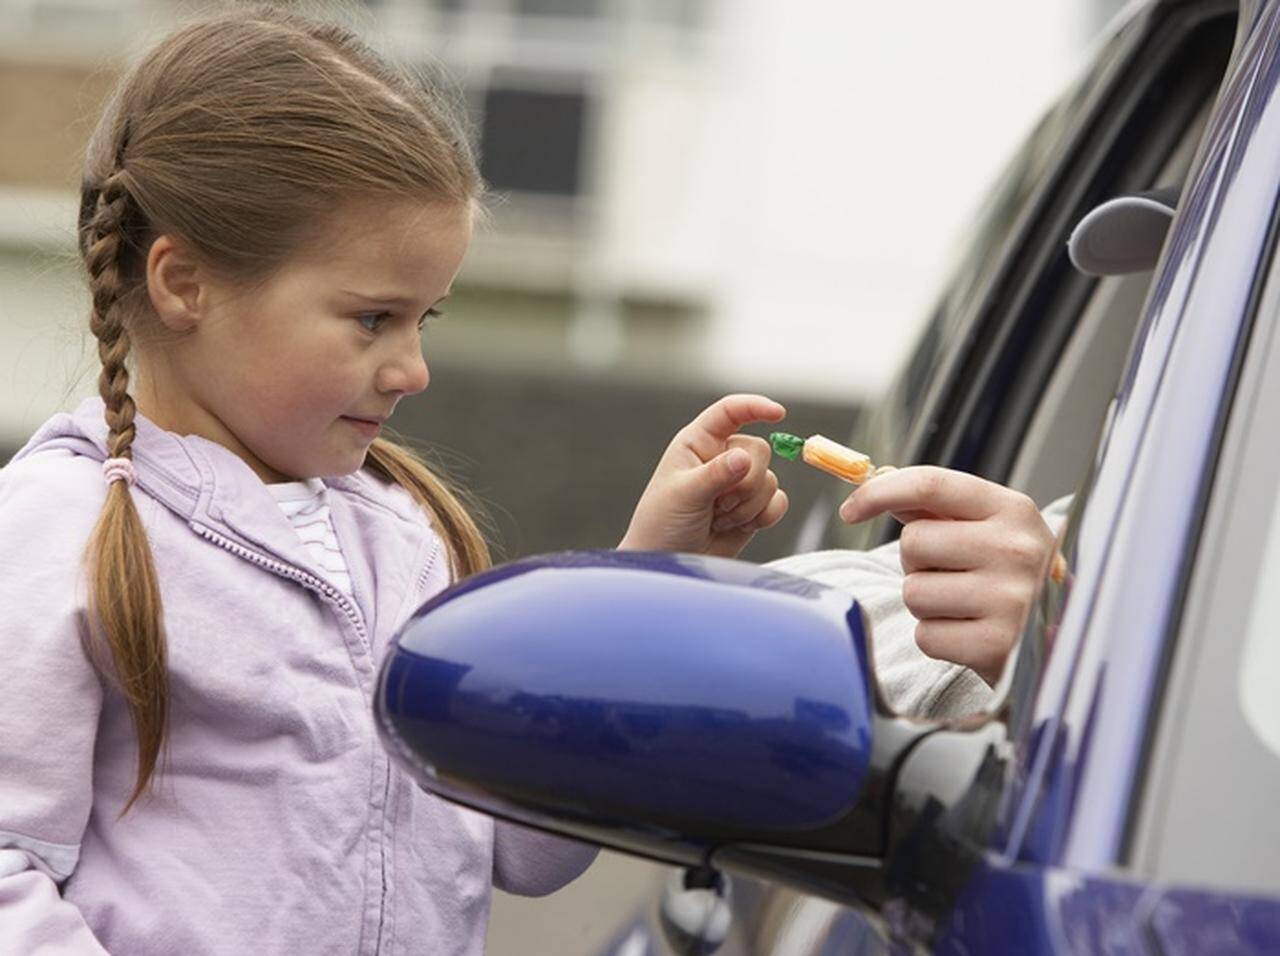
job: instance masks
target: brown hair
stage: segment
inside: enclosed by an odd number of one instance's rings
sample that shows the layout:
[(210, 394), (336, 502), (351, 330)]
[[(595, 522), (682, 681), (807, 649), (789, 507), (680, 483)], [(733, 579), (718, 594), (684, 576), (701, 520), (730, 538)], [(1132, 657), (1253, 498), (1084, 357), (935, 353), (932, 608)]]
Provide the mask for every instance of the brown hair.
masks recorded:
[[(392, 67), (345, 27), (255, 6), (183, 26), (150, 50), (119, 83), (89, 143), (81, 191), (79, 241), (92, 293), (91, 329), (98, 341), (109, 455), (131, 459), (135, 413), (126, 364), (132, 340), (149, 314), (144, 264), (149, 243), (162, 233), (181, 236), (212, 269), (246, 282), (268, 276), (300, 247), (306, 228), (347, 199), (410, 198), (475, 205), (483, 187), (456, 111), (430, 86)], [(125, 697), (137, 736), (137, 780), (125, 813), (149, 786), (166, 737), (168, 700), (166, 650), (157, 577), (147, 538), (126, 484), (113, 482), (86, 552), (95, 657), (108, 650), (112, 675)], [(372, 444), (365, 465), (371, 472), (406, 489), (432, 517), (448, 548), (455, 578), (486, 568), (490, 560), (485, 540), (462, 500), (409, 449), (382, 438)]]

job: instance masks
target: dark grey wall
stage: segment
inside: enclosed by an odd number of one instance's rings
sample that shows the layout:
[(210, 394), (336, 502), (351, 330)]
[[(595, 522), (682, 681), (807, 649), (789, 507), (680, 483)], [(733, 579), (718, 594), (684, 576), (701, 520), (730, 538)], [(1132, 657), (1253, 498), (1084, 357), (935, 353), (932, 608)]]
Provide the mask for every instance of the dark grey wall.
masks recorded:
[[(613, 383), (603, 378), (568, 379), (433, 366), (433, 381), (427, 392), (405, 403), (392, 424), (401, 434), (426, 443), (429, 458), (460, 484), (474, 492), (490, 514), (499, 559), (563, 549), (614, 546), (624, 533), (631, 511), (660, 455), (677, 430), (720, 394), (696, 388)], [(775, 459), (775, 469), (792, 501), (790, 513), (775, 530), (757, 535), (742, 557), (761, 562), (787, 553), (800, 521), (820, 489), (835, 482), (803, 465)], [(771, 395), (789, 407), (784, 428), (804, 435), (820, 433), (842, 440), (852, 429), (857, 412), (850, 407), (789, 400), (786, 394)], [(0, 449), (0, 461), (7, 461), (16, 448)], [(746, 431), (763, 435), (772, 429), (761, 425)]]

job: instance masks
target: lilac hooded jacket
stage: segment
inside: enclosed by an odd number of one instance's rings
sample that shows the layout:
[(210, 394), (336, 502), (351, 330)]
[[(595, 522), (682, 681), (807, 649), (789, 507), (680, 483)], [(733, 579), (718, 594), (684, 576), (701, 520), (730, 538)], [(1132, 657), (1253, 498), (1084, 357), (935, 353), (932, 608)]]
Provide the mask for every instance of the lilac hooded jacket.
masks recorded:
[(443, 543), (406, 493), (364, 473), (326, 480), (333, 521), (351, 572), (354, 601), (328, 583), (263, 483), (237, 456), (211, 441), (168, 433), (139, 417), (133, 450), (138, 484), (131, 490), (152, 547), (162, 595), (170, 674), (169, 738), (152, 792), (118, 820), (136, 778), (135, 737), (122, 697), (96, 673), (85, 653), (84, 548), (105, 499), (103, 405), (95, 399), (48, 421), (0, 474), (0, 877), (0, 953), (241, 954), (475, 954), (483, 951), (491, 885), (527, 896), (554, 891), (586, 869), (595, 850), (499, 822), (431, 797), (389, 762), (375, 734), (371, 703), (377, 667), (395, 630), (420, 603), (448, 585), (449, 571)]

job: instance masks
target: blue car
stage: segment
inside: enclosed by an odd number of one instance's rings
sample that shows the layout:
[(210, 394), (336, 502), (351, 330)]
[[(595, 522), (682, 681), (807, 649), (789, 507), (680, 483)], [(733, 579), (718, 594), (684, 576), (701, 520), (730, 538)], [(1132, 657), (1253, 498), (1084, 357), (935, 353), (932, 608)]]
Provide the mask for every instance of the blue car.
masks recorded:
[[(1041, 503), (1075, 494), (1060, 544), (1069, 573), (1047, 584), (988, 713), (942, 720), (893, 713), (878, 692), (865, 617), (854, 596), (746, 563), (672, 555), (578, 552), (513, 562), (460, 584), (420, 609), (385, 662), (377, 705), (385, 746), (431, 790), (487, 812), (676, 865), (668, 895), (619, 934), (617, 953), (833, 954), (901, 951), (1179, 954), (1280, 952), (1280, 341), (1280, 0), (1156, 0), (1130, 8), (1077, 81), (1046, 115), (1004, 175), (974, 232), (971, 254), (945, 292), (915, 352), (856, 444), (879, 462), (932, 462), (972, 471), (1024, 490)], [(1172, 223), (1158, 232), (1148, 269), (1099, 279), (1072, 267), (1066, 243), (1074, 228), (1109, 200), (1160, 187), (1178, 196)], [(887, 523), (849, 530), (835, 520), (801, 547), (870, 547), (895, 534)]]

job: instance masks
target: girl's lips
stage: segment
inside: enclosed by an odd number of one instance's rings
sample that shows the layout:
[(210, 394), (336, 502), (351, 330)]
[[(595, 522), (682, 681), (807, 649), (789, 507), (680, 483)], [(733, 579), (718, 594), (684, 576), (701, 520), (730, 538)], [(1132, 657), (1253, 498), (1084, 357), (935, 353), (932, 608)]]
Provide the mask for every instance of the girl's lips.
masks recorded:
[(381, 423), (379, 422), (355, 418), (347, 416), (342, 416), (342, 420), (352, 425), (365, 435), (371, 438), (376, 438), (380, 432), (381, 428)]

